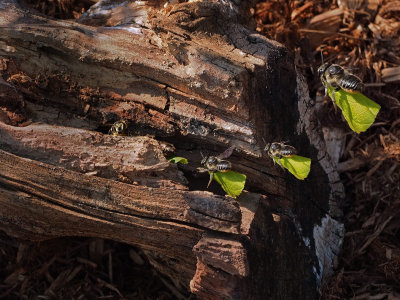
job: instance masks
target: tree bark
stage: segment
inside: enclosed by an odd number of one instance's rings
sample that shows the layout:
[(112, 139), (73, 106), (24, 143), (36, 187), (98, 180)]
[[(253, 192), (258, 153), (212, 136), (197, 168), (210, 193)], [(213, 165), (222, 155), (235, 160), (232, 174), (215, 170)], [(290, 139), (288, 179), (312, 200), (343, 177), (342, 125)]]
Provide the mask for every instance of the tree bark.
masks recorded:
[[(130, 243), (142, 248), (155, 268), (170, 278), (178, 289), (195, 293), (201, 299), (316, 299), (323, 279), (329, 274), (343, 237), (343, 228), (337, 203), (343, 195), (343, 187), (327, 153), (319, 125), (315, 118), (304, 80), (295, 70), (292, 57), (282, 45), (259, 35), (250, 29), (246, 12), (250, 4), (246, 1), (201, 1), (162, 5), (155, 2), (100, 1), (77, 21), (51, 19), (10, 0), (0, 2), (0, 107), (0, 226), (6, 233), (20, 238), (38, 241), (63, 236), (94, 236)], [(216, 183), (206, 192), (207, 174), (199, 175), (196, 171), (201, 159), (200, 151), (218, 154), (230, 145), (237, 149), (230, 158), (234, 170), (247, 175), (246, 191), (237, 200), (224, 196)], [(275, 165), (263, 151), (264, 141), (288, 141), (299, 150), (299, 154), (313, 159), (311, 174), (305, 181), (298, 181)], [(162, 142), (174, 143), (176, 156), (188, 157), (190, 164), (183, 167), (170, 164), (162, 153)], [(106, 134), (112, 123), (124, 118), (129, 124), (129, 136), (114, 136)]]

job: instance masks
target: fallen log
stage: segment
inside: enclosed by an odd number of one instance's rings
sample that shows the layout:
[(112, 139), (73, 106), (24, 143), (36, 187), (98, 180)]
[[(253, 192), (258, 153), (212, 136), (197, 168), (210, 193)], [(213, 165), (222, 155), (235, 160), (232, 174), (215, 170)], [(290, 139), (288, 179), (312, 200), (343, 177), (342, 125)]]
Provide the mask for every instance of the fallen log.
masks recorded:
[[(40, 14), (15, 1), (7, 0), (0, 3), (0, 52), (1, 58), (0, 109), (0, 228), (8, 234), (24, 239), (39, 241), (62, 236), (85, 236), (107, 238), (135, 245), (143, 249), (154, 267), (169, 278), (179, 290), (192, 292), (202, 299), (263, 299), (267, 298), (304, 299), (316, 298), (323, 279), (330, 273), (343, 236), (343, 228), (337, 202), (343, 195), (343, 187), (326, 151), (320, 128), (313, 114), (304, 80), (296, 73), (291, 56), (282, 45), (259, 35), (247, 27), (246, 13), (247, 1), (200, 1), (161, 5), (155, 1), (99, 1), (77, 20), (58, 20)], [(216, 185), (206, 192), (207, 174), (199, 175), (196, 170), (201, 159), (200, 151), (217, 154), (229, 146), (234, 145), (236, 150), (230, 159), (234, 170), (247, 174), (246, 191), (237, 200), (224, 196)], [(263, 151), (264, 141), (289, 140), (302, 154), (314, 159), (308, 180), (298, 181), (275, 165)], [(176, 155), (188, 157), (189, 166), (178, 167), (169, 163), (162, 153), (162, 142), (173, 143)], [(112, 124), (122, 119), (129, 123), (129, 136), (111, 136), (106, 133)]]

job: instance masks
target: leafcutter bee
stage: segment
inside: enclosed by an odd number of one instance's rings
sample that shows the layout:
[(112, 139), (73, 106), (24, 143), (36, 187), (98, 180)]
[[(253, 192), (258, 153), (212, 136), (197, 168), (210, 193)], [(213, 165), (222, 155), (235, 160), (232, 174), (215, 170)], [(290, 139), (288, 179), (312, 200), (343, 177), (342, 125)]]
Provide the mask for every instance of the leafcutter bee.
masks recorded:
[(109, 132), (107, 133), (114, 135), (114, 136), (125, 135), (126, 133), (127, 128), (127, 124), (125, 120), (121, 120), (114, 123), (109, 130)]
[(226, 158), (230, 157), (233, 152), (235, 148), (234, 146), (231, 146), (221, 154), (217, 156), (209, 156), (211, 155), (204, 156), (201, 152), (202, 158), (201, 164), (203, 167), (197, 169), (201, 172), (210, 172), (210, 178), (207, 187), (208, 188), (211, 183), (213, 178), (213, 174), (216, 172), (225, 172), (229, 171), (232, 167), (232, 165), (229, 161), (225, 160)]
[(328, 88), (331, 87), (333, 88), (332, 99), (336, 109), (335, 98), (335, 92), (336, 92), (342, 89), (349, 93), (360, 93), (364, 86), (360, 78), (346, 70), (339, 65), (335, 64), (323, 63), (318, 69), (318, 73), (323, 84), (325, 88), (325, 95), (327, 95)]
[(175, 150), (176, 150), (174, 145), (170, 143), (162, 141), (159, 142), (159, 143), (162, 151), (165, 156), (166, 154), (166, 156), (171, 154), (175, 152)]
[(281, 158), (286, 157), (291, 157), (297, 154), (297, 151), (293, 146), (287, 145), (283, 142), (274, 142), (272, 143), (267, 143), (264, 149), (267, 153), (273, 160), (274, 164), (275, 162), (275, 158), (279, 159), (278, 160), (278, 164), (282, 167), (280, 160)]

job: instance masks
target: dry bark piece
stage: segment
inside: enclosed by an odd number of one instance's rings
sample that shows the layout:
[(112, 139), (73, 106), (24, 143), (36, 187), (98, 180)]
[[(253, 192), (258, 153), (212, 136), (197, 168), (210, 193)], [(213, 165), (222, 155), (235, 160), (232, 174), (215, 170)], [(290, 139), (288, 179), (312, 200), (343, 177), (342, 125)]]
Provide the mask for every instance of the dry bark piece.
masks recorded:
[(366, 161), (357, 157), (356, 158), (352, 158), (346, 161), (341, 162), (338, 164), (338, 168), (337, 168), (339, 173), (357, 170), (358, 169), (366, 165), (367, 163)]
[(313, 17), (310, 21), (307, 30), (305, 27), (299, 30), (306, 35), (309, 40), (310, 45), (313, 49), (318, 45), (320, 45), (324, 39), (331, 36), (335, 34), (339, 28), (342, 21), (343, 16), (344, 12), (341, 8), (339, 8), (325, 12)]
[(339, 0), (338, 2), (338, 6), (342, 9), (346, 10), (362, 12), (367, 12), (372, 15), (374, 15), (379, 7), (380, 1), (378, 0)]
[(191, 291), (197, 295), (201, 299), (242, 299), (245, 297), (239, 288), (238, 290), (238, 286), (239, 278), (231, 276), (227, 273), (221, 270), (212, 267), (198, 260), (196, 267), (196, 273), (192, 280), (190, 284)]
[(202, 239), (195, 245), (193, 249), (199, 260), (210, 266), (224, 271), (230, 274), (245, 277), (249, 275), (249, 263), (248, 263), (246, 251), (241, 242), (233, 240), (220, 234), (210, 233), (203, 235)]
[(382, 69), (382, 79), (383, 81), (388, 83), (395, 82), (399, 82), (400, 80), (400, 67), (395, 67), (391, 68), (388, 68)]

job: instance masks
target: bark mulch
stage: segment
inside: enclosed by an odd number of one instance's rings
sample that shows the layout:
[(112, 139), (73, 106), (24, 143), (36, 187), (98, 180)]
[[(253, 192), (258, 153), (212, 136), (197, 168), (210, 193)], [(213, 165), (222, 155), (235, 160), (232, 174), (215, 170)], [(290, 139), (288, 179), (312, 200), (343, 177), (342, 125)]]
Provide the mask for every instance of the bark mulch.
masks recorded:
[(18, 241), (7, 236), (0, 232), (0, 299), (137, 299), (141, 300), (150, 299), (158, 299), (162, 300), (177, 299), (178, 293), (165, 279), (152, 268), (141, 251), (129, 245), (101, 239), (81, 238), (75, 237), (55, 239), (39, 243)]

